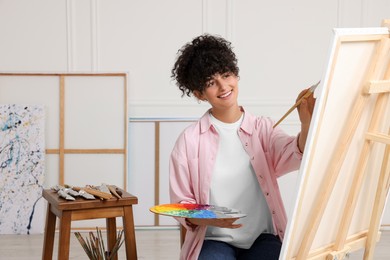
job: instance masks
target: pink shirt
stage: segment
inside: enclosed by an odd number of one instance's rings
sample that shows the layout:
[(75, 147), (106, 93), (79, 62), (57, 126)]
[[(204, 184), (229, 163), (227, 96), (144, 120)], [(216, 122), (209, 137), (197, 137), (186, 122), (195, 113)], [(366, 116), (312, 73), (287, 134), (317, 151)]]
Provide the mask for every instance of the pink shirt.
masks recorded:
[[(238, 133), (240, 139), (249, 156), (251, 163), (272, 215), (274, 230), (283, 239), (287, 222), (287, 218), (278, 185), (277, 177), (298, 169), (302, 158), (302, 153), (298, 150), (297, 137), (286, 135), (279, 127), (273, 128), (274, 123), (271, 119), (263, 117), (256, 117), (246, 112)], [(171, 203), (186, 203), (209, 204), (209, 192), (212, 174), (218, 147), (218, 135), (211, 122), (207, 111), (200, 120), (186, 128), (177, 140), (170, 159), (170, 191)], [(206, 231), (206, 226), (199, 226), (193, 231), (187, 226), (183, 218), (176, 219), (187, 228), (186, 238), (182, 247), (180, 259), (185, 260), (197, 259), (202, 246)]]

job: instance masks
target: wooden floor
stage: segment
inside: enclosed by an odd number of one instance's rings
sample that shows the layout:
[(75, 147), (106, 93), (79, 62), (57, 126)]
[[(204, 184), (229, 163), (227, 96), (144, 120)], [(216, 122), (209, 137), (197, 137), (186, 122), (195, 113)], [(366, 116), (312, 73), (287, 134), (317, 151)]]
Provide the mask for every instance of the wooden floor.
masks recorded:
[[(179, 244), (179, 230), (175, 229), (162, 230), (150, 229), (137, 229), (136, 232), (138, 259), (150, 259), (161, 260), (166, 259), (173, 260), (179, 258), (179, 252), (180, 248)], [(41, 259), (43, 235), (0, 235), (0, 259), (13, 260), (22, 260)], [(390, 260), (390, 230), (386, 231), (382, 231), (382, 236), (380, 241), (377, 246), (375, 253), (375, 260)], [(78, 241), (72, 233), (71, 240), (71, 246), (70, 259), (87, 259), (86, 255)], [(351, 260), (357, 260), (362, 259), (363, 251), (352, 253), (349, 258)], [(126, 259), (124, 251), (124, 246), (122, 246), (119, 255), (119, 259)], [(57, 259), (56, 245), (58, 242), (56, 235), (55, 246), (55, 250), (53, 259)], [(85, 236), (86, 232), (81, 234)]]

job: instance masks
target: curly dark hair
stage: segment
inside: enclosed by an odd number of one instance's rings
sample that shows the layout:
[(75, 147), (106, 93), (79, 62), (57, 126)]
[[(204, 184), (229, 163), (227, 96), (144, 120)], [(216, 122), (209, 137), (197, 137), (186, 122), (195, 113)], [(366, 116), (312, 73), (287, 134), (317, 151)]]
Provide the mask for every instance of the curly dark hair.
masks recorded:
[(177, 59), (171, 72), (171, 78), (175, 80), (177, 85), (182, 92), (182, 97), (185, 95), (190, 96), (195, 90), (201, 92), (205, 89), (206, 83), (210, 80), (212, 76), (218, 73), (221, 74), (228, 72), (232, 73), (237, 77), (239, 73), (239, 69), (237, 65), (237, 59), (235, 54), (232, 50), (231, 43), (224, 39), (218, 36), (213, 36), (208, 34), (204, 34), (195, 38), (180, 49), (177, 54)]

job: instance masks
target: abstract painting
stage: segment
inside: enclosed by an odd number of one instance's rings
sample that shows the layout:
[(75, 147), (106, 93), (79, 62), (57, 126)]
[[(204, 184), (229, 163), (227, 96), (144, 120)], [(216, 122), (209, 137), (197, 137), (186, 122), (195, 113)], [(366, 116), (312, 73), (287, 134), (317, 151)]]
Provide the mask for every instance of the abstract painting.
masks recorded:
[(32, 224), (36, 222), (36, 218), (42, 218), (42, 213), (36, 214), (38, 204), (42, 204), (42, 192), (44, 180), (44, 162), (45, 156), (44, 133), (44, 107), (37, 105), (21, 105), (11, 104), (9, 105), (0, 105), (0, 234), (30, 234), (33, 229)]

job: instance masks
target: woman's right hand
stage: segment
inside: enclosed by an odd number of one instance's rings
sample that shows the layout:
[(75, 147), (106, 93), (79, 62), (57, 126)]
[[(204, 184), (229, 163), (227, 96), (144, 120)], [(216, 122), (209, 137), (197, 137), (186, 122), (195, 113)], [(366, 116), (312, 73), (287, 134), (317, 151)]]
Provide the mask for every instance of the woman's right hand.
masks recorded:
[(193, 230), (198, 226), (204, 225), (207, 226), (213, 226), (223, 228), (231, 228), (233, 229), (242, 227), (242, 224), (237, 224), (233, 223), (239, 218), (225, 218), (215, 219), (195, 218), (189, 218), (191, 219), (186, 219), (186, 222), (192, 225), (190, 225)]

